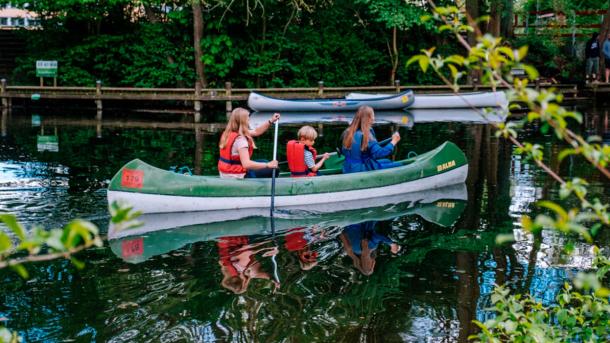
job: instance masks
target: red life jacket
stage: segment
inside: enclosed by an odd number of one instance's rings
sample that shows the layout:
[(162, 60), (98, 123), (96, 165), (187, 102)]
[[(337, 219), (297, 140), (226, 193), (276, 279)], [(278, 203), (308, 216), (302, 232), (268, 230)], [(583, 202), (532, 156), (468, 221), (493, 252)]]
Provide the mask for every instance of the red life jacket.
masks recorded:
[[(232, 147), (235, 141), (239, 134), (235, 132), (231, 132), (228, 138), (224, 148), (220, 149), (220, 155), (218, 163), (218, 171), (227, 174), (241, 174), (246, 173), (246, 169), (241, 165), (240, 156), (238, 155), (231, 155)], [(252, 156), (253, 150), (253, 145), (249, 141), (248, 150), (249, 156)]]
[(295, 140), (290, 140), (287, 144), (287, 155), (288, 165), (291, 172), (291, 177), (298, 177), (315, 176), (318, 174), (310, 170), (305, 163), (304, 154), (305, 149), (311, 152), (315, 161), (317, 154), (316, 150), (314, 148), (306, 146), (306, 145)]

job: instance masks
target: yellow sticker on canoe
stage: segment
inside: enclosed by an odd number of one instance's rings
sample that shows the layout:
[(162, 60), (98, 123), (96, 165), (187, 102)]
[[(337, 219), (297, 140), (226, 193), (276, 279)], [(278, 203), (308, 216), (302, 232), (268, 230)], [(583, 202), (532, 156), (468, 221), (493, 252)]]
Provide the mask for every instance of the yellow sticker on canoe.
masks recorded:
[(455, 203), (454, 202), (442, 201), (436, 204), (437, 207), (442, 208), (453, 208), (455, 207)]
[(407, 103), (409, 99), (410, 98), (406, 95), (404, 95), (401, 97), (402, 103)]
[(437, 165), (437, 172), (441, 172), (442, 171), (450, 168), (455, 167), (456, 163), (455, 164), (455, 160), (454, 160), (447, 162), (440, 165)]

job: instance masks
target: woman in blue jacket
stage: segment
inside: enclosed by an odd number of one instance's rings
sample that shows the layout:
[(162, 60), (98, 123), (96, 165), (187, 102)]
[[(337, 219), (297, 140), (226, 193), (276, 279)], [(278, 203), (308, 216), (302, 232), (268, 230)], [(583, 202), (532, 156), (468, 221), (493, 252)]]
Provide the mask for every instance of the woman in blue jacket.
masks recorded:
[(369, 106), (360, 106), (350, 125), (344, 134), (342, 145), (342, 153), (345, 157), (343, 168), (343, 173), (351, 173), (372, 170), (390, 168), (401, 165), (384, 158), (391, 154), (395, 146), (400, 140), (400, 136), (398, 132), (393, 134), (391, 142), (383, 147), (378, 143), (372, 128), (375, 118), (373, 109)]

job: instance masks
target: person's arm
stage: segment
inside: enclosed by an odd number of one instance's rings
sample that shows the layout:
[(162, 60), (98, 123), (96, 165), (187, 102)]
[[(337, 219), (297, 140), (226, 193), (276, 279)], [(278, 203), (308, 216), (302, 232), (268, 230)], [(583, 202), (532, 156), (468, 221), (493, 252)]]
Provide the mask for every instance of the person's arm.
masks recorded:
[(397, 132), (393, 134), (391, 142), (386, 145), (382, 147), (376, 140), (370, 142), (369, 140), (368, 149), (372, 157), (376, 159), (383, 158), (389, 156), (392, 152), (395, 146), (400, 140), (400, 136)]
[(607, 39), (604, 43), (603, 47), (603, 51), (606, 58), (610, 58), (610, 43)]
[(246, 147), (238, 149), (241, 164), (245, 169), (250, 170), (259, 170), (267, 168), (271, 168), (273, 169), (277, 168), (278, 164), (277, 160), (272, 161), (267, 163), (261, 162), (251, 161), (247, 146)]
[(318, 162), (312, 167), (309, 168), (314, 172), (317, 172), (323, 165), (325, 161), (329, 158), (329, 154), (327, 153), (325, 153), (322, 157), (319, 162)]
[(250, 130), (250, 134), (252, 137), (256, 137), (261, 135), (266, 132), (271, 125), (272, 124), (276, 122), (280, 118), (280, 114), (278, 113), (274, 113), (272, 117), (267, 121), (260, 125), (255, 129), (254, 130)]

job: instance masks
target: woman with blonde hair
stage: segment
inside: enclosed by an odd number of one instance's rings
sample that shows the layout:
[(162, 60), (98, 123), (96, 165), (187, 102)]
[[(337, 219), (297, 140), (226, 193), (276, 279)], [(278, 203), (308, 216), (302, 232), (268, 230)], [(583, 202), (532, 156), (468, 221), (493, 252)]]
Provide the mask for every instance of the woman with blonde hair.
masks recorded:
[(266, 122), (252, 131), (249, 127), (249, 117), (250, 113), (245, 109), (240, 107), (233, 110), (230, 117), (227, 125), (220, 139), (219, 145), (220, 149), (220, 155), (218, 163), (218, 169), (221, 178), (244, 178), (248, 171), (258, 171), (266, 169), (275, 169), (279, 166), (277, 160), (269, 162), (259, 162), (251, 160), (253, 149), (256, 147), (252, 138), (262, 135), (276, 121), (280, 119), (280, 114), (276, 113)]
[(374, 110), (369, 106), (361, 106), (357, 111), (350, 125), (343, 135), (342, 146), (342, 153), (345, 157), (343, 168), (343, 173), (350, 173), (395, 167), (401, 165), (386, 159), (381, 159), (391, 154), (395, 146), (400, 140), (400, 136), (398, 132), (394, 133), (390, 143), (382, 147), (377, 141), (372, 126), (375, 120)]

